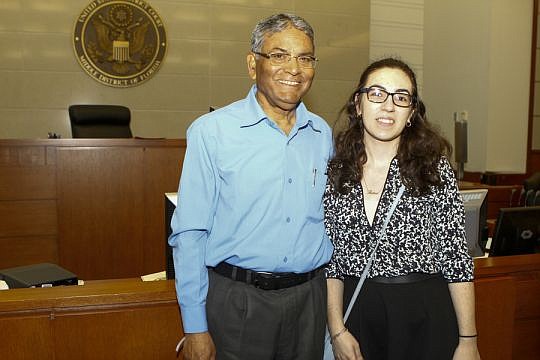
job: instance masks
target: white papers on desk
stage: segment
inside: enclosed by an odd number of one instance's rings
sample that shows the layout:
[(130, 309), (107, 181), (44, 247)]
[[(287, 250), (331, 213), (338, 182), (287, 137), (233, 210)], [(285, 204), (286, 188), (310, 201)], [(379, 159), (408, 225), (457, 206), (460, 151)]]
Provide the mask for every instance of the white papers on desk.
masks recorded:
[(8, 290), (9, 288), (9, 287), (5, 281), (4, 280), (0, 280), (0, 290)]
[(492, 239), (491, 237), (488, 237), (487, 244), (486, 242), (485, 252), (483, 256), (478, 256), (473, 258), (484, 258), (489, 257), (489, 255)]
[(166, 271), (162, 271), (160, 272), (154, 273), (141, 276), (142, 281), (149, 281), (166, 280)]
[(174, 193), (165, 193), (165, 195), (169, 200), (170, 201), (176, 206), (177, 206), (177, 194), (176, 192)]

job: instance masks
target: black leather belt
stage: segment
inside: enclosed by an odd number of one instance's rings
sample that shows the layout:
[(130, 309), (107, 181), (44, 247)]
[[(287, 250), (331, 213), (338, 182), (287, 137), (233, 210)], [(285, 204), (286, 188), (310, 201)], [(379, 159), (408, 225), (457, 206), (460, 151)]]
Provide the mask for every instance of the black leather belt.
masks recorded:
[(432, 274), (424, 273), (410, 273), (410, 274), (392, 277), (388, 277), (378, 276), (367, 279), (370, 281), (378, 283), (389, 284), (397, 284), (412, 283), (425, 280), (436, 277), (440, 277), (442, 275), (439, 273)]
[(234, 266), (222, 261), (216, 267), (212, 268), (216, 273), (236, 281), (244, 282), (263, 290), (277, 290), (296, 286), (304, 283), (314, 278), (323, 271), (322, 267), (306, 273), (280, 273), (258, 272)]

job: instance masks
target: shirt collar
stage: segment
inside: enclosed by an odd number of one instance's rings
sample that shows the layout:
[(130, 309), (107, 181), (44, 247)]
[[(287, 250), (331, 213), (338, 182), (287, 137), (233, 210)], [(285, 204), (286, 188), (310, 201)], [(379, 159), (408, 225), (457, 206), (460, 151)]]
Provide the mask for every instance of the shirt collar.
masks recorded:
[[(253, 126), (263, 122), (264, 120), (271, 121), (266, 114), (258, 102), (256, 98), (257, 86), (253, 85), (246, 98), (246, 114), (253, 114), (253, 118), (246, 118), (240, 127), (244, 128)], [(296, 109), (296, 122), (291, 132), (310, 126), (315, 132), (322, 132), (315, 124), (312, 118), (312, 114), (308, 112), (306, 107), (302, 101)]]

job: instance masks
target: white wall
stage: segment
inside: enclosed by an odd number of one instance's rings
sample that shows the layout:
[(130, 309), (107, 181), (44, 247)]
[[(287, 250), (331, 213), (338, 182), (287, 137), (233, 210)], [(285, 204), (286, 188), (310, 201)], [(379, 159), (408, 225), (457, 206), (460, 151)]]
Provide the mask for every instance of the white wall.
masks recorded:
[(532, 0), (351, 0), (334, 2), (315, 0), (149, 0), (165, 21), (170, 44), (164, 64), (155, 77), (139, 87), (128, 89), (115, 89), (99, 84), (84, 73), (76, 61), (72, 50), (71, 39), (74, 19), (91, 0), (0, 0), (0, 138), (39, 138), (51, 131), (70, 137), (67, 105), (78, 102), (127, 104), (133, 111), (133, 131), (138, 136), (184, 137), (187, 126), (210, 105), (221, 106), (243, 95), (250, 83), (246, 74), (244, 60), (252, 27), (259, 18), (277, 11), (294, 11), (310, 20), (316, 31), (317, 54), (321, 59), (313, 87), (305, 102), (332, 123), (369, 60), (398, 55), (410, 64), (417, 73), (421, 94), (426, 103), (430, 119), (441, 126), (444, 134), (453, 142), (453, 112), (467, 110), (469, 114), (469, 160), (465, 167), (469, 171), (498, 171), (521, 172), (525, 171), (532, 16)]
[(529, 110), (531, 51), (533, 4), (533, 0), (492, 0), (491, 24), (490, 29), (491, 37), (490, 47), (489, 86), (486, 170), (495, 171), (507, 171), (526, 172), (526, 166), (528, 121)]
[(369, 49), (370, 61), (390, 56), (400, 58), (408, 63), (415, 72), (417, 76), (417, 80), (420, 94), (422, 93), (423, 83), (423, 67), (424, 21), (424, 0), (371, 0), (370, 9), (371, 14), (370, 21), (370, 36)]
[(430, 118), (434, 123), (438, 123), (446, 136), (453, 142), (453, 112), (467, 111), (469, 119), (468, 160), (464, 168), (469, 171), (493, 171), (524, 172), (526, 168), (526, 153), (532, 20), (532, 0), (452, 0), (431, 0), (424, 3), (424, 97)]
[(48, 132), (56, 132), (65, 137), (72, 137), (67, 110), (69, 104), (82, 103), (127, 105), (132, 111), (132, 129), (135, 136), (152, 137), (184, 138), (186, 129), (196, 117), (208, 111), (209, 106), (219, 107), (245, 96), (251, 84), (247, 72), (246, 59), (252, 29), (257, 21), (275, 12), (294, 12), (306, 18), (315, 29), (316, 54), (320, 59), (313, 86), (305, 101), (311, 109), (332, 123), (355, 84), (356, 76), (368, 63), (369, 37), (369, 0), (146, 0), (162, 18), (167, 32), (168, 50), (161, 68), (153, 78), (137, 87), (124, 89), (112, 88), (99, 83), (86, 74), (76, 61), (72, 43), (73, 26), (80, 13), (93, 0), (0, 0), (0, 138), (45, 138)]

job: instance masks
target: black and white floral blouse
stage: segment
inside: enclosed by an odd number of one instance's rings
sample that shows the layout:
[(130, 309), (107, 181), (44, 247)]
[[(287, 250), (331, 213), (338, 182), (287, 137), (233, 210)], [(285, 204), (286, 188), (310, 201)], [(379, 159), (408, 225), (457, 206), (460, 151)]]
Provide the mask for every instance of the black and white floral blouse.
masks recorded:
[[(443, 186), (433, 187), (430, 194), (414, 196), (405, 190), (386, 229), (387, 236), (379, 244), (374, 262), (367, 277), (382, 276), (389, 277), (403, 275), (413, 272), (434, 273), (440, 272), (447, 282), (464, 282), (473, 280), (473, 260), (468, 254), (464, 226), (464, 209), (454, 174), (446, 158), (442, 158), (438, 166)], [(341, 279), (345, 276), (360, 276), (375, 245), (387, 212), (401, 185), (398, 161), (395, 157), (391, 163), (387, 177), (372, 224), (370, 225), (364, 209), (363, 194), (361, 184), (354, 184), (349, 187), (350, 191), (344, 195), (337, 192), (330, 183), (327, 185), (324, 198), (326, 230), (334, 245), (334, 252), (327, 269), (327, 277)]]

